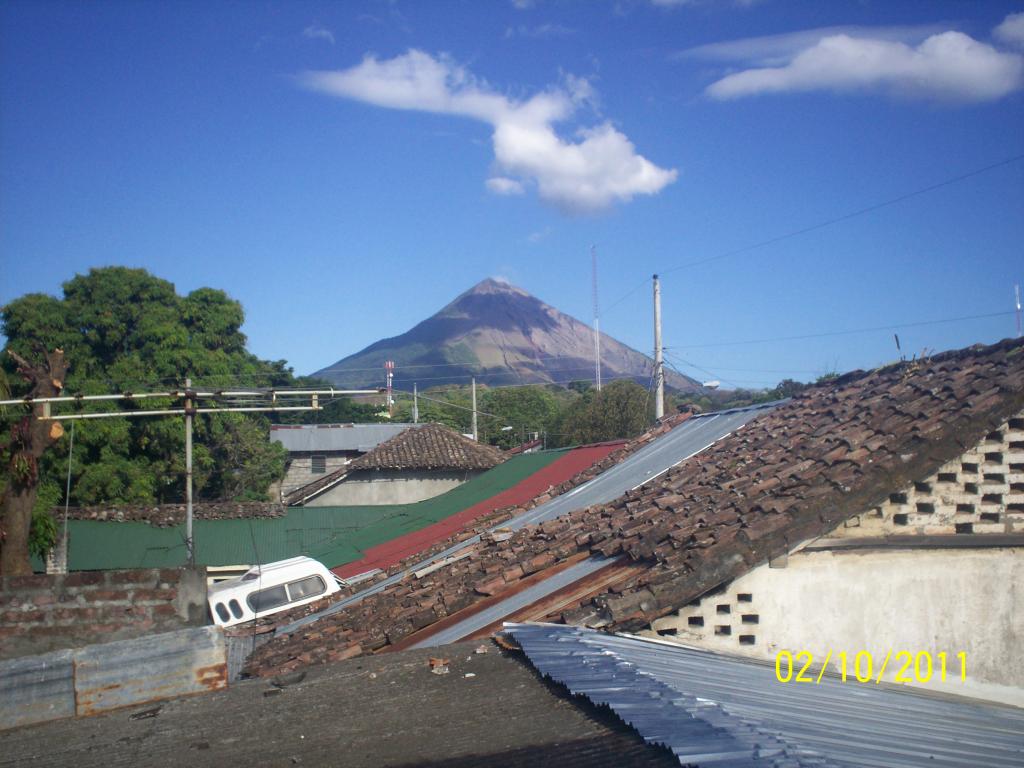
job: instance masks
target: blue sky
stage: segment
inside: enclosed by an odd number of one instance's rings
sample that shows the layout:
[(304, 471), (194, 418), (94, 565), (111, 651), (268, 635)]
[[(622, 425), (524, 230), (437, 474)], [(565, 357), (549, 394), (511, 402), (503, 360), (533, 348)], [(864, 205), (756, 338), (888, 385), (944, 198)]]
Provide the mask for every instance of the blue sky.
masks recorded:
[[(245, 305), (251, 350), (307, 373), (410, 327), (486, 276), (501, 276), (584, 321), (591, 318), (590, 246), (597, 248), (602, 330), (646, 352), (652, 347), (649, 275), (663, 273), (665, 345), (683, 373), (749, 387), (878, 364), (897, 358), (891, 330), (798, 339), (788, 337), (897, 325), (906, 355), (1013, 336), (1013, 284), (1024, 282), (1024, 160), (1015, 160), (871, 212), (759, 247), (754, 246), (1024, 155), (1024, 2), (732, 2), (724, 0), (587, 2), (369, 2), (70, 3), (7, 2), (0, 16), (0, 303), (33, 290), (59, 295), (61, 282), (96, 265), (143, 266), (186, 292), (203, 285), (222, 288)], [(998, 317), (914, 326), (910, 324), (993, 313)]]

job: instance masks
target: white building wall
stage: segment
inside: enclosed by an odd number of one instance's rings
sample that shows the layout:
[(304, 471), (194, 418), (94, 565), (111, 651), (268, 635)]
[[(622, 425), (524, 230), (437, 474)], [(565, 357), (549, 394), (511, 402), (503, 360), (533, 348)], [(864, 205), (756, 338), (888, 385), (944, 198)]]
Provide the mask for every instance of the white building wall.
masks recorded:
[[(928, 651), (935, 658), (942, 651), (949, 657), (947, 683), (934, 681), (922, 687), (1024, 706), (1024, 562), (1024, 549), (1000, 549), (801, 552), (789, 556), (786, 568), (760, 567), (730, 584), (721, 594), (708, 596), (674, 615), (654, 621), (651, 633), (671, 641), (774, 662), (779, 651), (810, 651), (818, 668), (829, 653), (847, 652), (851, 671), (855, 654), (868, 650), (875, 660), (875, 677), (888, 651)], [(957, 652), (967, 653), (967, 682), (960, 682)], [(899, 667), (890, 661), (883, 679), (893, 682)]]
[[(881, 546), (886, 536), (957, 536), (957, 543), (966, 543), (975, 535), (1024, 533), (1024, 414), (1018, 414), (957, 460), (948, 463), (932, 476), (894, 493), (883, 505), (848, 521), (827, 536), (839, 545), (849, 538), (881, 540), (879, 548), (796, 552), (775, 567), (765, 564), (674, 614), (654, 621), (649, 632), (667, 640), (775, 662), (778, 651), (810, 651), (819, 667), (829, 653), (847, 652), (849, 666), (858, 652), (869, 651), (875, 659), (875, 676), (889, 651), (930, 652), (934, 658), (942, 651), (949, 657), (945, 684), (933, 678), (924, 688), (1024, 705), (1024, 548), (984, 546), (940, 549), (909, 546), (899, 549)], [(960, 682), (958, 652), (967, 653), (967, 681)], [(883, 680), (894, 681), (900, 665), (888, 666)]]
[(443, 494), (459, 486), (478, 473), (474, 472), (358, 472), (351, 475), (324, 493), (307, 502), (305, 506), (365, 506), (414, 503)]

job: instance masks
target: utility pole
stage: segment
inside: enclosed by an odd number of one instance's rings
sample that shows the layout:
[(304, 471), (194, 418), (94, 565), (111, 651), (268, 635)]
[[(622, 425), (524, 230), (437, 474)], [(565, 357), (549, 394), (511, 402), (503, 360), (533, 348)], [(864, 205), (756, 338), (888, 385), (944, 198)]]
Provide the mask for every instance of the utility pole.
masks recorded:
[(475, 376), (472, 380), (472, 437), (474, 441), (478, 441), (478, 429), (477, 408), (476, 387)]
[(655, 392), (655, 413), (656, 419), (661, 419), (664, 415), (664, 372), (662, 338), (661, 317), (661, 302), (660, 281), (658, 275), (654, 273), (653, 278), (654, 317), (654, 328)]
[(600, 341), (599, 313), (598, 294), (597, 269), (596, 246), (592, 245), (591, 249), (592, 265), (592, 294), (594, 321), (595, 355), (595, 372), (596, 388), (599, 393), (602, 388)]
[(184, 407), (185, 415), (186, 489), (186, 548), (187, 560), (189, 568), (195, 568), (195, 560), (193, 530), (193, 453), (192, 448), (194, 408), (191, 393), (191, 379), (187, 377), (185, 381), (185, 396)]
[(418, 423), (419, 418), (418, 403), (418, 396), (417, 385), (414, 381), (414, 390), (413, 394), (414, 398), (412, 415), (413, 417), (413, 423)]

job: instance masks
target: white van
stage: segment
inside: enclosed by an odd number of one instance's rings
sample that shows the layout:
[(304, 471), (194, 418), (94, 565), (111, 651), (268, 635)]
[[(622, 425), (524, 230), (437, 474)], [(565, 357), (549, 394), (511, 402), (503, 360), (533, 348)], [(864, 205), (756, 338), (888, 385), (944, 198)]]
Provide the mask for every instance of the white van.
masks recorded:
[(343, 582), (318, 561), (308, 557), (301, 556), (250, 568), (241, 576), (224, 580), (209, 587), (208, 594), (209, 610), (215, 624), (228, 627), (309, 603), (339, 591)]

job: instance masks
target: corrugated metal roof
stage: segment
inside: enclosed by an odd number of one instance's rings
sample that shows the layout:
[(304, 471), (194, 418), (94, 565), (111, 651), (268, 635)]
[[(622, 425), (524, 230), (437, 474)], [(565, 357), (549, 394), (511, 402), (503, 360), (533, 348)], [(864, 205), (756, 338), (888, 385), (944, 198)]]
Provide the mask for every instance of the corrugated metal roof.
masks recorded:
[(624, 443), (610, 443), (564, 450), (557, 454), (536, 454), (559, 456), (555, 460), (539, 469), (512, 487), (420, 530), (394, 538), (380, 545), (366, 549), (363, 558), (334, 569), (335, 573), (343, 578), (353, 576), (376, 568), (385, 569), (408, 557), (412, 557), (458, 532), (480, 517), (496, 510), (525, 504), (554, 486), (566, 481), (600, 461)]
[(588, 576), (610, 564), (612, 560), (598, 556), (586, 559), (528, 588), (509, 597), (495, 605), (475, 613), (454, 625), (438, 632), (411, 646), (415, 648), (435, 647), (459, 641), (511, 614), (515, 611), (533, 604), (553, 592)]
[(513, 529), (553, 519), (572, 511), (596, 504), (609, 502), (620, 497), (628, 491), (645, 483), (706, 448), (742, 426), (760, 413), (775, 408), (780, 402), (775, 402), (693, 417), (642, 448), (617, 465), (611, 467), (589, 482), (536, 508), (503, 525)]
[(779, 684), (772, 665), (639, 638), (607, 634), (582, 628), (545, 624), (507, 624), (507, 630), (539, 671), (599, 705), (607, 705), (649, 742), (668, 746), (685, 766), (855, 766), (895, 768), (934, 768), (938, 766), (1024, 766), (1024, 710), (881, 685), (843, 682), (826, 674), (819, 684)]
[[(542, 522), (590, 505), (612, 501), (631, 489), (654, 478), (734, 431), (760, 413), (775, 407), (782, 401), (698, 416), (689, 419), (588, 482), (525, 513), (494, 527), (516, 529), (528, 524)], [(479, 536), (474, 536), (420, 562), (318, 612), (278, 629), (275, 634), (288, 634), (325, 616), (334, 614), (402, 580), (408, 574), (432, 562), (454, 554), (479, 541)], [(536, 599), (541, 599), (558, 588), (550, 584)]]
[(384, 424), (350, 424), (276, 425), (271, 428), (270, 439), (280, 443), (290, 452), (367, 451), (409, 429), (422, 426), (422, 424), (394, 423)]
[[(305, 554), (333, 567), (361, 558), (366, 550), (412, 531), (416, 531), (501, 493), (561, 457), (561, 452), (541, 452), (517, 456), (442, 495), (415, 504), (359, 507), (311, 507), (289, 508), (283, 517), (194, 521), (197, 563), (204, 565), (234, 565), (276, 561)], [(183, 526), (161, 528), (141, 522), (70, 521), (69, 565), (72, 570), (181, 566), (186, 562)]]

